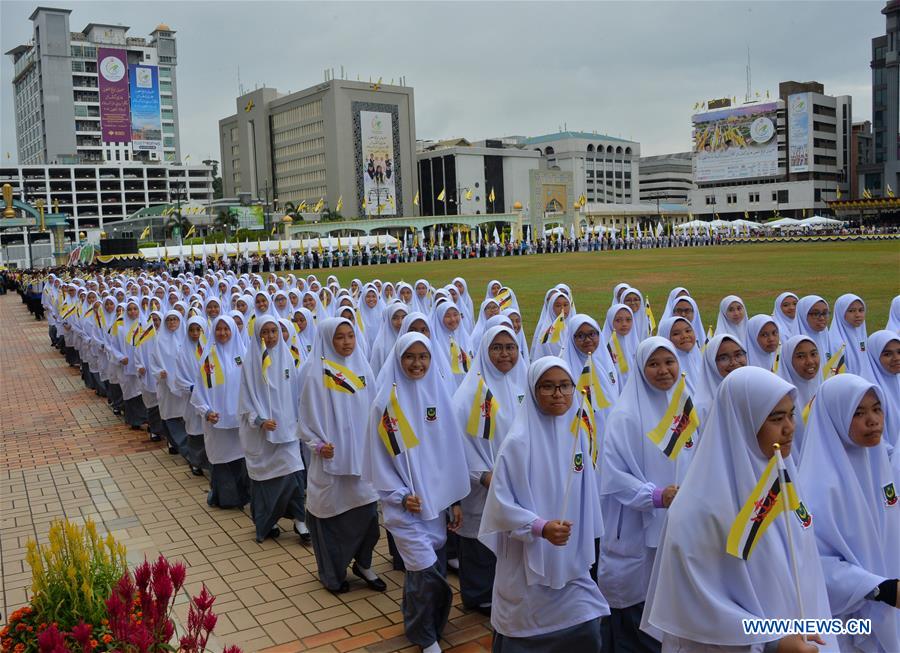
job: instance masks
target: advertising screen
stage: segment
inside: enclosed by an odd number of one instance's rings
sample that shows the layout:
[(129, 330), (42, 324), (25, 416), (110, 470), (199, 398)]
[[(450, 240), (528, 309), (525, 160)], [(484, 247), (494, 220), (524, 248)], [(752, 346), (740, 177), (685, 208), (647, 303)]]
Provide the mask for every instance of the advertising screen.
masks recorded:
[(777, 119), (777, 104), (773, 102), (717, 110), (693, 116), (693, 155), (694, 181), (699, 183), (724, 180), (772, 176), (778, 173), (778, 153), (776, 127)]
[(163, 158), (163, 144), (158, 75), (158, 66), (135, 65), (129, 68), (129, 77), (132, 150), (136, 152), (143, 151), (155, 153), (158, 160)]
[(238, 219), (239, 225), (239, 229), (260, 230), (264, 229), (265, 223), (264, 211), (262, 206), (240, 206), (229, 208), (229, 213)]
[(812, 102), (810, 93), (801, 93), (788, 96), (788, 132), (789, 168), (791, 172), (809, 172), (811, 144), (811, 131), (810, 127)]
[(103, 143), (126, 143), (131, 141), (131, 124), (129, 106), (129, 84), (125, 50), (106, 48), (98, 48), (98, 58), (99, 96), (102, 139)]
[(360, 111), (360, 125), (362, 160), (363, 191), (366, 204), (365, 213), (369, 215), (396, 215), (396, 180), (394, 172), (395, 164), (393, 142), (393, 119), (390, 112)]

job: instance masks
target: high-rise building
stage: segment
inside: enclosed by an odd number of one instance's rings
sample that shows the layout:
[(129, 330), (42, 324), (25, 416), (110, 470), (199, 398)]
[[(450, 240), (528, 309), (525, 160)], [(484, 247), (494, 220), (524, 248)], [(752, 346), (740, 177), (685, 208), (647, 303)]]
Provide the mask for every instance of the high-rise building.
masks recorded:
[(595, 133), (565, 131), (526, 139), (524, 144), (541, 152), (545, 158), (547, 167), (572, 172), (575, 197), (579, 198), (583, 195), (591, 203), (637, 204), (640, 196), (639, 168), (640, 164), (640, 143)]
[(677, 153), (640, 157), (640, 202), (659, 202), (676, 203), (686, 205), (688, 201), (693, 182), (692, 161), (692, 152), (681, 152)]
[(227, 198), (246, 194), (278, 209), (290, 204), (296, 207), (305, 202), (309, 211), (328, 209), (339, 212), (345, 217), (413, 215), (413, 200), (417, 191), (413, 88), (401, 84), (368, 83), (328, 78), (324, 82), (303, 90), (285, 95), (272, 88), (261, 88), (236, 98), (236, 113), (219, 121), (223, 190)]
[(693, 214), (706, 217), (765, 219), (777, 215), (799, 218), (826, 209), (826, 201), (837, 199), (838, 189), (846, 198), (856, 167), (851, 155), (852, 104), (850, 96), (825, 95), (823, 85), (816, 82), (801, 83), (789, 81), (780, 83), (777, 99), (732, 106), (731, 99), (710, 100), (708, 111), (693, 116), (693, 188), (689, 197)]
[(18, 159), (19, 164), (70, 164), (116, 162), (175, 162), (180, 160), (176, 79), (177, 54), (174, 30), (161, 23), (146, 39), (127, 36), (128, 26), (90, 23), (80, 32), (70, 32), (70, 9), (39, 7), (29, 16), (33, 26), (33, 40), (7, 51), (14, 64), (13, 88)]
[(872, 133), (873, 143), (872, 160), (860, 169), (860, 193), (867, 189), (875, 196), (886, 196), (888, 184), (896, 195), (900, 192), (900, 118), (900, 0), (889, 0), (881, 12), (886, 18), (885, 34), (872, 39)]

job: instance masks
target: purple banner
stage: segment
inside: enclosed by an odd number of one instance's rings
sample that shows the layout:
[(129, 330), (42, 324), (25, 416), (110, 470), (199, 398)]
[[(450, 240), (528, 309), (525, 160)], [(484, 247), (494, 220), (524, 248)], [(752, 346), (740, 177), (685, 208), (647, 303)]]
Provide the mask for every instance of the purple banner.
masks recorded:
[(127, 143), (131, 141), (131, 124), (129, 98), (129, 82), (125, 51), (120, 49), (98, 48), (98, 66), (100, 110), (102, 137), (103, 143)]

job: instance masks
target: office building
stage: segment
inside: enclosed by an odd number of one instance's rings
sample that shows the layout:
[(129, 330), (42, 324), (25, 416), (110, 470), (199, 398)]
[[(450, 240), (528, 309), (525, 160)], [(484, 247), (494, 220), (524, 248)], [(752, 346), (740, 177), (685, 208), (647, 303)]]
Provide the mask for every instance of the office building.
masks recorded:
[(6, 52), (12, 59), (14, 67), (11, 89), (14, 99), (18, 162), (25, 165), (119, 162), (175, 162), (180, 161), (176, 80), (177, 57), (175, 31), (161, 23), (145, 38), (127, 36), (128, 26), (90, 23), (80, 32), (70, 32), (70, 9), (39, 7), (29, 16), (33, 26), (33, 39)]
[(564, 131), (525, 139), (524, 145), (539, 152), (544, 156), (547, 167), (572, 172), (575, 197), (585, 196), (588, 202), (627, 204), (637, 203), (640, 196), (639, 168), (640, 164), (640, 143), (595, 133)]
[(687, 204), (693, 183), (692, 162), (692, 152), (680, 152), (676, 153), (641, 157), (639, 170), (640, 188), (640, 202), (662, 202), (680, 204)]
[(413, 215), (413, 200), (417, 191), (415, 122), (413, 89), (403, 84), (366, 83), (332, 78), (327, 74), (324, 82), (294, 93), (282, 94), (271, 88), (260, 88), (236, 98), (236, 113), (218, 121), (224, 194), (232, 198), (246, 193), (274, 209), (305, 204), (310, 212), (318, 205), (320, 211), (327, 209), (341, 213), (344, 217)]
[(827, 208), (826, 201), (837, 199), (838, 190), (846, 198), (856, 167), (851, 155), (852, 104), (850, 96), (826, 96), (823, 86), (816, 82), (801, 83), (789, 81), (780, 83), (777, 99), (733, 105), (730, 99), (710, 100), (708, 111), (693, 116), (693, 188), (690, 194), (691, 211), (697, 217), (730, 219), (746, 217), (762, 220), (776, 215), (799, 218), (821, 212)]
[(533, 149), (513, 145), (503, 139), (493, 139), (472, 143), (463, 138), (424, 144), (417, 156), (418, 160), (420, 199), (416, 215), (466, 215), (511, 213), (516, 202), (523, 206), (527, 203), (530, 192), (529, 171), (540, 169), (542, 155)]

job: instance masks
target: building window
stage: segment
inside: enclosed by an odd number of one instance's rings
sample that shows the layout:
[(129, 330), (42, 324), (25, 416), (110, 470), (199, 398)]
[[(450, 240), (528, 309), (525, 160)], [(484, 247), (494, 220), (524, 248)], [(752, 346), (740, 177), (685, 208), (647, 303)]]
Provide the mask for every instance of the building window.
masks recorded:
[(760, 199), (760, 194), (758, 193), (749, 193), (748, 198), (749, 202), (752, 203), (759, 203)]
[(778, 195), (777, 191), (773, 191), (771, 195), (771, 201), (773, 202), (777, 202), (778, 200)]
[(706, 195), (705, 198), (705, 204), (708, 205), (714, 205), (716, 204), (716, 200), (715, 195)]
[(727, 203), (730, 204), (737, 204), (737, 194), (729, 193), (731, 194), (727, 194)]

